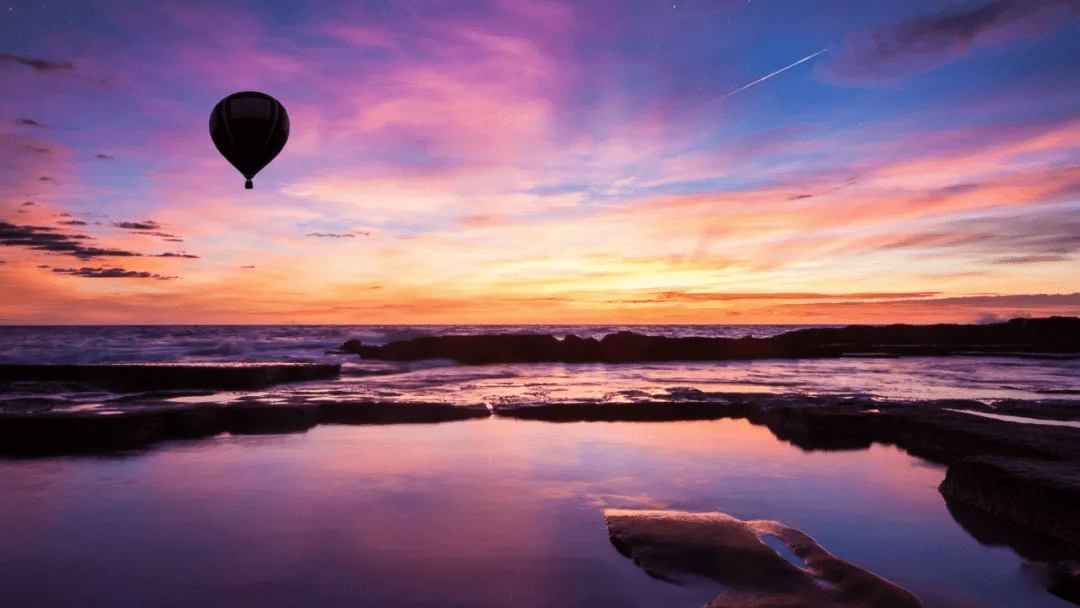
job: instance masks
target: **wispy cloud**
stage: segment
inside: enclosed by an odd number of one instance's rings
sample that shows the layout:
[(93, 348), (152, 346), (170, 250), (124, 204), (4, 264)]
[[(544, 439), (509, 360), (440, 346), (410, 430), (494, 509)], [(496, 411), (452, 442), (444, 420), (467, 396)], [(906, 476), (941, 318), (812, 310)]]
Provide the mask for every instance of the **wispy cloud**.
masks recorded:
[(136, 252), (114, 249), (107, 249), (86, 245), (87, 241), (94, 240), (89, 236), (77, 234), (58, 233), (56, 228), (39, 226), (15, 225), (0, 221), (0, 245), (12, 247), (21, 247), (70, 255), (82, 259), (88, 259), (98, 257), (130, 257), (143, 255)]
[(12, 121), (16, 124), (22, 126), (26, 126), (42, 128), (48, 128), (48, 126), (33, 119), (22, 118), (14, 121)]
[(132, 221), (121, 221), (113, 222), (112, 225), (116, 227), (135, 231), (158, 230), (162, 226), (154, 221), (147, 220), (142, 222)]
[[(83, 260), (102, 257), (145, 257), (198, 259), (198, 255), (168, 252), (157, 254), (146, 254), (135, 251), (119, 249), (97, 247), (89, 244), (96, 239), (87, 235), (58, 232), (57, 228), (44, 226), (18, 225), (0, 221), (0, 246), (17, 247), (69, 255)], [(85, 225), (85, 221), (71, 220), (58, 223), (72, 225)]]
[(369, 236), (371, 233), (364, 231), (351, 231), (347, 232), (339, 233), (315, 232), (309, 233), (305, 236), (313, 237), (328, 238), (353, 238), (357, 236)]
[(175, 276), (164, 276), (159, 274), (142, 271), (138, 271), (126, 270), (121, 268), (85, 267), (79, 268), (52, 268), (52, 272), (67, 274), (74, 276), (86, 278), (147, 278), (161, 280), (167, 280), (179, 278)]
[(623, 300), (627, 303), (708, 302), (764, 301), (783, 300), (842, 301), (867, 301), (926, 298), (940, 295), (940, 292), (876, 292), (854, 293), (800, 293), (796, 292), (760, 293), (732, 293), (720, 292), (706, 293), (679, 291), (669, 291), (649, 294), (645, 297)]
[(1070, 21), (1080, 17), (1080, 5), (1073, 0), (996, 0), (963, 10), (951, 9), (850, 35), (834, 60), (818, 73), (829, 79), (847, 83), (865, 83), (886, 82), (929, 71), (964, 56), (979, 45), (1023, 37), (1041, 37), (1057, 30)]
[(62, 73), (74, 71), (75, 65), (69, 61), (53, 61), (26, 57), (4, 52), (0, 52), (0, 65), (6, 66), (13, 65), (20, 65), (28, 67), (39, 73)]

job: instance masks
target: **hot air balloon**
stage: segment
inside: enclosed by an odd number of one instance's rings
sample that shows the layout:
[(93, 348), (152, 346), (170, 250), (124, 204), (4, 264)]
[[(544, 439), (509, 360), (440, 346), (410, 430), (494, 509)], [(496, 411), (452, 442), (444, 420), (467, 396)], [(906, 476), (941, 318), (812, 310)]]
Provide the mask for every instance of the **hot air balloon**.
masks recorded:
[(281, 152), (288, 138), (290, 124), (287, 112), (280, 102), (263, 92), (245, 91), (227, 96), (216, 105), (211, 114), (209, 123), (210, 135), (219, 152), (246, 178), (245, 189), (253, 189), (252, 178)]

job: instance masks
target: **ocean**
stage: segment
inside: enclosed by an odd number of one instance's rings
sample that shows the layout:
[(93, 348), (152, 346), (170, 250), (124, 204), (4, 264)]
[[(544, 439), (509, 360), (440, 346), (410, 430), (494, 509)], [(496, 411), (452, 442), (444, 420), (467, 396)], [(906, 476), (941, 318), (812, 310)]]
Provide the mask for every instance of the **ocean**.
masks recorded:
[[(327, 354), (353, 338), (372, 346), (424, 336), (514, 333), (528, 333), (599, 338), (618, 331), (673, 337), (767, 337), (798, 329), (830, 326), (758, 325), (431, 325), (407, 326), (290, 325), (280, 326), (0, 326), (0, 363), (43, 363), (66, 364), (121, 363), (302, 362), (341, 362), (342, 376), (335, 381), (306, 383), (271, 390), (316, 395), (329, 393), (394, 401), (439, 401), (458, 404), (536, 403), (566, 401), (703, 400), (721, 393), (753, 393), (823, 395), (855, 395), (894, 400), (969, 399), (991, 402), (1002, 399), (1080, 399), (1080, 360), (976, 356), (640, 363), (615, 365), (554, 363), (470, 366), (447, 361), (394, 362), (363, 360), (355, 355)], [(107, 400), (108, 394), (53, 393), (59, 403)], [(21, 397), (17, 392), (0, 395), (0, 399)]]
[[(301, 433), (221, 436), (165, 442), (120, 453), (0, 459), (0, 606), (319, 606), (703, 607), (725, 591), (707, 579), (674, 584), (651, 576), (612, 546), (605, 528), (605, 510), (633, 508), (726, 513), (745, 520), (773, 519), (808, 533), (830, 552), (913, 592), (926, 607), (1071, 606), (1042, 588), (1030, 563), (1008, 547), (979, 542), (960, 524), (937, 490), (946, 468), (882, 444), (859, 450), (805, 451), (744, 420), (555, 423), (495, 417), (433, 424), (320, 425)], [(876, 400), (1076, 400), (1080, 408), (1080, 360), (1006, 357), (934, 357), (609, 364), (525, 364), (470, 366), (447, 361), (386, 362), (330, 353), (352, 338), (371, 345), (426, 335), (528, 333), (598, 337), (621, 330), (664, 336), (764, 337), (811, 326), (722, 325), (718, 326), (164, 326), (0, 327), (0, 363), (338, 362), (343, 366), (338, 379), (284, 385), (254, 392), (263, 402), (347, 398), (476, 404), (709, 400), (733, 393), (860, 396)], [(0, 398), (51, 401), (51, 408), (107, 409), (120, 395), (72, 386), (11, 386)], [(250, 393), (205, 392), (174, 397), (179, 402), (227, 402)]]

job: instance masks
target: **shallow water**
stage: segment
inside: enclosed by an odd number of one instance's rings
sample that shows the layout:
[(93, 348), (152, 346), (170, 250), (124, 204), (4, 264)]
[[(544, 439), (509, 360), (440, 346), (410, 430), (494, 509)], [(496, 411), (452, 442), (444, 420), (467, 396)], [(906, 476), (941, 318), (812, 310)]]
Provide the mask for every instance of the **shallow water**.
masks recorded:
[(271, 436), (222, 436), (205, 440), (170, 443), (117, 457), (0, 460), (0, 522), (0, 587), (8, 604), (32, 606), (389, 606), (702, 606), (720, 592), (711, 582), (679, 587), (650, 578), (608, 542), (603, 507), (637, 507), (726, 512), (743, 519), (775, 519), (809, 533), (831, 552), (913, 591), (928, 606), (1070, 606), (1034, 584), (1011, 549), (982, 547), (952, 519), (936, 489), (945, 472), (889, 446), (854, 452), (804, 453), (743, 420), (663, 423), (548, 423), (494, 418), (432, 425), (319, 426), (303, 434)]

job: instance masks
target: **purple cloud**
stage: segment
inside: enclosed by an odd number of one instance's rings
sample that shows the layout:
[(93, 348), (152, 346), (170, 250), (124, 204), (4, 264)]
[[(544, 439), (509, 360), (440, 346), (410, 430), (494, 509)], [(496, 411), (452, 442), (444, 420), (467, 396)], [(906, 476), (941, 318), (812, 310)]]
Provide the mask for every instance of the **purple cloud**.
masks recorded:
[(114, 222), (112, 224), (113, 226), (129, 230), (157, 230), (162, 226), (154, 221), (147, 220), (142, 222), (130, 222), (126, 221)]
[(837, 59), (817, 71), (827, 80), (853, 84), (869, 84), (894, 81), (910, 76), (930, 71), (966, 55), (972, 48), (978, 45), (1023, 37), (1037, 38), (1053, 32), (1080, 15), (1080, 4), (1073, 0), (995, 0), (967, 10), (951, 10), (908, 20), (848, 36), (843, 49), (833, 54)]
[(78, 269), (72, 268), (53, 268), (52, 271), (58, 273), (62, 273), (85, 278), (149, 278), (161, 280), (166, 280), (179, 278), (175, 276), (168, 276), (142, 271), (137, 271), (127, 270), (120, 268), (101, 268), (83, 267)]
[(56, 233), (57, 228), (38, 226), (22, 226), (0, 221), (0, 246), (15, 246), (70, 255), (82, 259), (88, 259), (98, 257), (135, 257), (143, 255), (135, 252), (87, 246), (84, 242), (91, 239), (87, 235)]
[(73, 71), (75, 66), (70, 62), (66, 61), (50, 61), (46, 60), (29, 58), (8, 53), (0, 52), (0, 65), (6, 65), (15, 64), (27, 66), (40, 73), (57, 73)]

